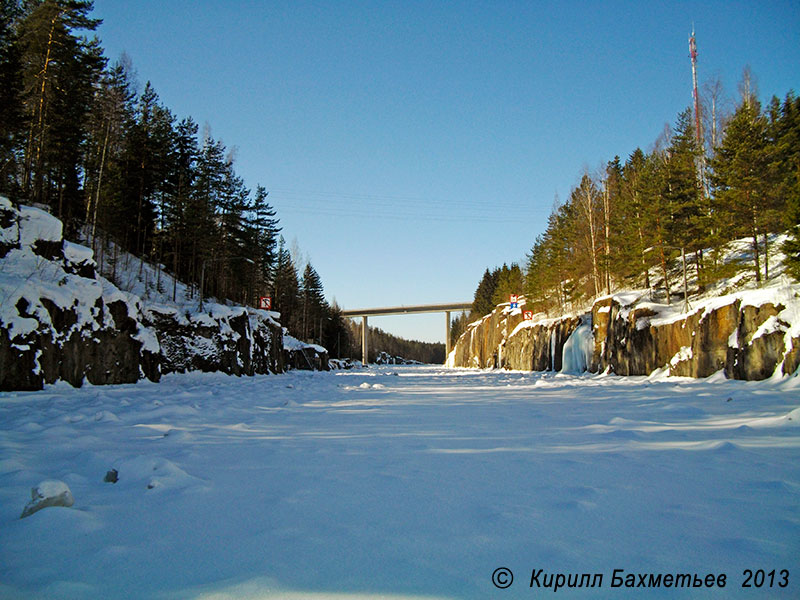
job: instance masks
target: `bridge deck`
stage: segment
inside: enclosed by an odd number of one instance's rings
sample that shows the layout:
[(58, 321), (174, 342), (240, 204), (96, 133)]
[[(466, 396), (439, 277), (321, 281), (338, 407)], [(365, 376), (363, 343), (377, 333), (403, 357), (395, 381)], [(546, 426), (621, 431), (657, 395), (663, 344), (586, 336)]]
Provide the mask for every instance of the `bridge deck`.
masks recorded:
[(467, 303), (463, 302), (461, 303), (439, 304), (417, 305), (376, 308), (344, 310), (342, 312), (342, 316), (349, 317), (392, 315), (418, 313), (428, 313), (470, 310), (472, 307), (472, 302)]

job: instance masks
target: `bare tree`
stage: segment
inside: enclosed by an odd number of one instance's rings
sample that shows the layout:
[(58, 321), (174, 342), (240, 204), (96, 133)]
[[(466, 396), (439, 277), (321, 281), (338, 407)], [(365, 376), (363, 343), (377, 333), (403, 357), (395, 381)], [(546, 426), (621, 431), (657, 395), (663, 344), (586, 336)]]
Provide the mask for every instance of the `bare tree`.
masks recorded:
[(594, 296), (598, 295), (601, 288), (601, 283), (597, 257), (598, 233), (600, 226), (599, 218), (597, 213), (600, 206), (600, 194), (594, 182), (587, 172), (583, 174), (579, 186), (573, 191), (573, 196), (584, 219), (587, 226), (588, 244), (592, 268), (592, 278), (594, 289)]
[(749, 64), (743, 68), (742, 74), (742, 78), (738, 85), (738, 90), (740, 94), (742, 104), (746, 105), (749, 110), (758, 99), (758, 86), (756, 78)]
[(732, 115), (732, 103), (726, 93), (720, 76), (716, 73), (712, 78), (706, 81), (703, 85), (701, 93), (701, 99), (703, 106), (703, 124), (705, 131), (711, 134), (705, 139), (707, 146), (706, 151), (709, 157), (713, 158), (715, 152), (721, 141), (725, 125), (730, 119)]

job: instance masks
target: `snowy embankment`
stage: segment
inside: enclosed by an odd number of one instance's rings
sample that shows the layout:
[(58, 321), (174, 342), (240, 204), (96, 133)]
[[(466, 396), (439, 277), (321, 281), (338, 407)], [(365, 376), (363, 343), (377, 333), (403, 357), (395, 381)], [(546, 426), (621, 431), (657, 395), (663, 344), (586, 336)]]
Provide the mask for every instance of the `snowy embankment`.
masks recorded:
[(159, 345), (154, 330), (143, 324), (141, 299), (122, 292), (106, 280), (96, 275), (91, 250), (63, 240), (61, 221), (41, 210), (25, 206), (15, 209), (6, 198), (0, 197), (0, 389), (41, 389), (43, 383), (64, 380), (78, 386), (86, 379), (94, 383), (133, 382), (144, 376), (156, 381), (160, 376)]
[[(591, 574), (597, 588), (559, 589), (558, 597), (791, 598), (800, 596), (800, 379), (758, 382), (712, 379), (622, 377), (382, 366), (371, 370), (244, 378), (198, 373), (166, 375), (160, 384), (70, 387), (62, 383), (40, 392), (0, 393), (0, 598), (53, 598), (438, 599), (532, 598), (552, 594), (553, 574)], [(611, 588), (615, 568), (636, 575), (726, 574), (726, 587)], [(19, 519), (34, 487), (47, 480), (68, 486), (75, 503), (70, 507), (49, 507)], [(742, 589), (745, 569), (775, 571), (771, 587)], [(514, 573), (513, 585), (504, 591), (494, 588), (491, 575), (502, 566)], [(531, 590), (532, 573), (541, 574)]]
[(503, 367), (516, 370), (579, 372), (610, 372), (622, 375), (649, 375), (657, 371), (679, 376), (706, 377), (721, 371), (728, 378), (757, 380), (794, 374), (800, 365), (800, 286), (782, 277), (763, 288), (694, 299), (687, 310), (680, 301), (669, 305), (650, 301), (647, 290), (621, 293), (599, 298), (587, 313), (553, 318), (524, 319), (525, 301), (523, 297), (518, 308), (502, 305), (481, 320), (473, 323), (457, 342), (446, 363), (452, 367)]
[(45, 384), (64, 380), (77, 387), (86, 382), (95, 384), (128, 383), (144, 378), (156, 381), (165, 373), (197, 370), (244, 374), (279, 372), (283, 370), (282, 330), (273, 313), (207, 301), (203, 303), (182, 284), (171, 281), (177, 302), (166, 293), (155, 293), (153, 267), (119, 252), (114, 275), (125, 291), (100, 274), (91, 249), (63, 240), (63, 224), (50, 214), (31, 206), (14, 207), (7, 199), (0, 197), (0, 390), (42, 389)]

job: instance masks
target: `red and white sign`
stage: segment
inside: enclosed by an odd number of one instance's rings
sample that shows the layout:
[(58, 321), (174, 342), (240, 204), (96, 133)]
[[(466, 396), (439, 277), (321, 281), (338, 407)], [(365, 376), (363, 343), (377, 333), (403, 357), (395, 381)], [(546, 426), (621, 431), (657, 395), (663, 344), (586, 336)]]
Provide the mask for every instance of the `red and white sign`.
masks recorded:
[(523, 319), (526, 320), (533, 320), (534, 315), (534, 311), (525, 310), (527, 311), (523, 311)]
[(519, 296), (516, 294), (511, 294), (510, 297), (510, 303), (514, 304), (518, 303), (519, 299)]
[(271, 310), (272, 304), (272, 302), (271, 297), (260, 297), (259, 300), (259, 307), (260, 309)]

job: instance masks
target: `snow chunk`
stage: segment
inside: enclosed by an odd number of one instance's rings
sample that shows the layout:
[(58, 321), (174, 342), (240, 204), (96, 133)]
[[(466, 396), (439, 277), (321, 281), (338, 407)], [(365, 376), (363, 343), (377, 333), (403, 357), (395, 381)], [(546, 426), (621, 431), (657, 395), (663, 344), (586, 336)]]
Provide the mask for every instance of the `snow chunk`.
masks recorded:
[(75, 264), (88, 263), (94, 265), (93, 252), (91, 248), (77, 244), (64, 240), (63, 246), (65, 258), (70, 262)]
[(41, 482), (31, 490), (32, 499), (25, 507), (20, 518), (24, 518), (46, 507), (58, 506), (71, 507), (74, 503), (74, 499), (68, 485), (62, 481), (56, 480), (46, 480)]
[(687, 346), (683, 346), (672, 358), (669, 363), (671, 368), (675, 367), (679, 364), (683, 362), (691, 360), (693, 356), (693, 352), (691, 347)]
[(20, 242), (22, 246), (30, 246), (39, 240), (51, 242), (61, 242), (63, 235), (63, 226), (61, 221), (52, 215), (40, 209), (30, 206), (21, 206), (19, 209), (20, 218), (22, 227), (20, 227)]

